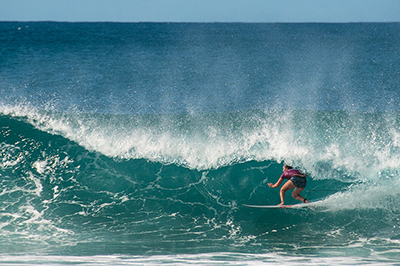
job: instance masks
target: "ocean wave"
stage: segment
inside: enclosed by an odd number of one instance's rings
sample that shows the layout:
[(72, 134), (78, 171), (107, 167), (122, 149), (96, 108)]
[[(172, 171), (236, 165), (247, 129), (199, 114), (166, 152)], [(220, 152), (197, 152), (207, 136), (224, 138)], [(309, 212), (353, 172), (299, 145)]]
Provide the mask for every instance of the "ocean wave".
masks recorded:
[[(338, 112), (323, 112), (243, 111), (230, 113), (199, 115), (116, 115), (59, 112), (17, 107), (2, 107), (0, 145), (2, 157), (0, 167), (2, 177), (0, 239), (12, 239), (12, 243), (25, 243), (22, 252), (28, 252), (34, 236), (42, 236), (35, 241), (38, 250), (48, 252), (56, 246), (59, 252), (84, 255), (86, 251), (102, 254), (113, 251), (107, 248), (90, 249), (93, 238), (104, 246), (124, 238), (124, 247), (117, 248), (131, 255), (134, 249), (140, 254), (146, 250), (169, 252), (173, 249), (183, 252), (206, 247), (224, 251), (227, 244), (233, 250), (252, 249), (260, 245), (264, 248), (288, 232), (297, 236), (308, 234), (323, 242), (311, 242), (306, 245), (321, 245), (325, 241), (350, 243), (366, 237), (395, 237), (399, 234), (398, 221), (397, 187), (399, 187), (397, 161), (399, 156), (395, 115), (381, 114), (353, 114)], [(309, 174), (307, 187), (302, 194), (312, 201), (319, 201), (315, 209), (277, 212), (273, 213), (246, 209), (241, 204), (276, 204), (280, 201), (278, 190), (271, 189), (265, 184), (278, 180), (284, 162), (293, 164)], [(297, 203), (288, 195), (287, 204)], [(287, 249), (292, 243), (282, 243)], [(314, 220), (322, 221), (318, 226)]]

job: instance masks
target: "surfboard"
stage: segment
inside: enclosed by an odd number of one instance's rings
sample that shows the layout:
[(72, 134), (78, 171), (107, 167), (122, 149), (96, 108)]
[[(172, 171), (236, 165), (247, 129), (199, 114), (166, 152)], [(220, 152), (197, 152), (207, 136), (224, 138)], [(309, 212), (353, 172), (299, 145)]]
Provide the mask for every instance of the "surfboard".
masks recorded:
[(243, 204), (243, 206), (251, 208), (268, 209), (274, 209), (291, 208), (308, 208), (313, 207), (313, 204), (307, 203), (299, 203), (301, 204), (287, 205), (251, 205)]

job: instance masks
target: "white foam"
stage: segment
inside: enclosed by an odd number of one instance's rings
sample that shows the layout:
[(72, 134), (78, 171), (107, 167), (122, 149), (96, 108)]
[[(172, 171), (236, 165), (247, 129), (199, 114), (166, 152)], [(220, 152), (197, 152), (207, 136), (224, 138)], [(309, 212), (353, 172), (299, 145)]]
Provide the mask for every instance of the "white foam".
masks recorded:
[(100, 255), (96, 256), (37, 256), (33, 255), (19, 256), (0, 256), (0, 263), (9, 263), (21, 265), (35, 265), (39, 264), (50, 265), (78, 264), (83, 265), (94, 265), (98, 266), (105, 265), (160, 265), (164, 264), (179, 265), (278, 265), (333, 265), (373, 265), (377, 266), (384, 265), (395, 265), (397, 261), (388, 259), (383, 256), (378, 256), (369, 258), (353, 256), (308, 256), (294, 256), (296, 255), (285, 256), (281, 254), (267, 252), (263, 254), (235, 253), (212, 253), (190, 254), (165, 255), (135, 256)]
[[(125, 115), (118, 116), (95, 114), (65, 113), (39, 110), (26, 106), (0, 106), (1, 113), (26, 118), (39, 129), (53, 134), (58, 134), (78, 143), (89, 150), (99, 152), (110, 157), (133, 159), (143, 158), (154, 161), (183, 165), (193, 169), (203, 169), (218, 168), (237, 162), (252, 160), (264, 161), (269, 160), (280, 162), (284, 161), (301, 167), (316, 178), (340, 178), (350, 176), (370, 179), (389, 168), (397, 169), (400, 164), (400, 129), (394, 127), (392, 115), (383, 115), (379, 121), (370, 121), (368, 117), (360, 114), (343, 118), (336, 114), (326, 115), (327, 123), (318, 121), (319, 117), (310, 113), (309, 116), (302, 114), (297, 116), (290, 112), (272, 111), (255, 115), (237, 113), (228, 120), (215, 121), (208, 116), (194, 115), (184, 120), (174, 117), (155, 118), (155, 121), (151, 121), (151, 115), (142, 117)], [(34, 164), (38, 171), (45, 171), (44, 161)], [(357, 117), (360, 121), (354, 122)]]
[(400, 180), (392, 180), (377, 184), (371, 183), (369, 182), (352, 185), (348, 190), (334, 193), (316, 205), (318, 207), (323, 207), (323, 209), (327, 211), (364, 210), (383, 210), (387, 213), (397, 213), (400, 207), (400, 203), (396, 200), (400, 197)]

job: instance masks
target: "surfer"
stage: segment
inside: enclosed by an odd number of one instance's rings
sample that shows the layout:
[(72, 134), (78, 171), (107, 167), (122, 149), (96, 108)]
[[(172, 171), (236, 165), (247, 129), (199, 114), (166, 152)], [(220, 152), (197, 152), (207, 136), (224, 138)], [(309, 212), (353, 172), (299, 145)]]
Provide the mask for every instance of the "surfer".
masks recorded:
[(268, 186), (272, 188), (276, 188), (280, 186), (284, 180), (284, 179), (288, 179), (288, 180), (282, 187), (280, 191), (280, 193), (281, 203), (277, 205), (284, 205), (285, 193), (289, 190), (295, 188), (292, 194), (292, 197), (305, 203), (309, 203), (310, 202), (299, 194), (304, 190), (307, 182), (306, 180), (307, 174), (303, 174), (298, 170), (293, 169), (291, 166), (285, 165), (283, 167), (283, 173), (275, 184), (271, 183), (268, 183)]

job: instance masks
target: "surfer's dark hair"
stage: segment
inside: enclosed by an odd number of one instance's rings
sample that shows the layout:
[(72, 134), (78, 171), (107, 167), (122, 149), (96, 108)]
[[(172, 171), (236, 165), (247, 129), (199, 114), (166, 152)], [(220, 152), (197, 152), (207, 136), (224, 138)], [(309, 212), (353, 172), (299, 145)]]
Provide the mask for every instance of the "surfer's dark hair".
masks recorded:
[(293, 169), (293, 167), (285, 164), (284, 167), (288, 169)]

